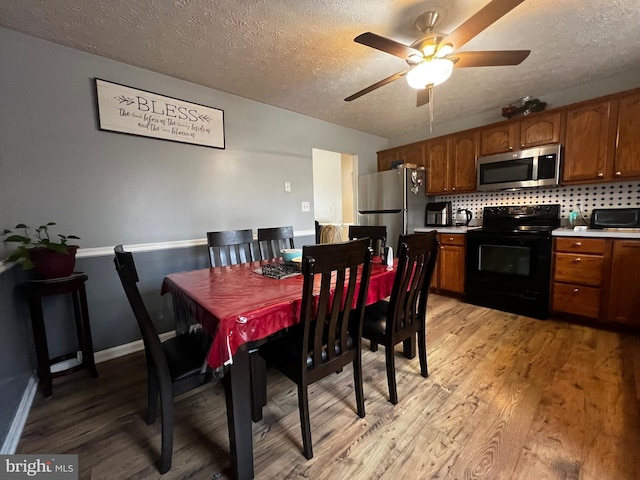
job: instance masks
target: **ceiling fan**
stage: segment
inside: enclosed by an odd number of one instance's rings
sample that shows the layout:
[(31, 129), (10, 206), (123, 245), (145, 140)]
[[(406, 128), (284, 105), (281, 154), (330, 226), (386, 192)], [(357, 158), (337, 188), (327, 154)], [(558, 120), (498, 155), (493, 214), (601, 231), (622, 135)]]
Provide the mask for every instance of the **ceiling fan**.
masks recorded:
[(346, 98), (345, 101), (349, 102), (398, 79), (406, 76), (408, 84), (413, 88), (418, 89), (417, 102), (418, 107), (430, 102), (432, 94), (432, 87), (446, 81), (452, 73), (453, 68), (518, 65), (530, 55), (530, 50), (479, 51), (457, 52), (463, 45), (525, 0), (492, 0), (448, 35), (432, 32), (440, 16), (434, 11), (428, 11), (418, 17), (414, 26), (427, 35), (408, 46), (370, 32), (363, 33), (355, 38), (355, 42), (374, 48), (401, 58), (407, 62), (410, 68), (394, 74)]

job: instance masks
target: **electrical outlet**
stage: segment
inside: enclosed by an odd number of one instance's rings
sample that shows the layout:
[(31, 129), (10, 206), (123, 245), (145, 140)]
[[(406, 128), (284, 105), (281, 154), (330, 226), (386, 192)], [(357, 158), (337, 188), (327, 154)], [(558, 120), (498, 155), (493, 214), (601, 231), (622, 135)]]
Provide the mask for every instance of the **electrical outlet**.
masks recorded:
[(284, 183), (284, 190), (286, 193), (290, 193), (291, 191), (291, 183), (287, 181), (285, 182)]
[(303, 212), (309, 212), (310, 210), (310, 202), (302, 202), (301, 207)]

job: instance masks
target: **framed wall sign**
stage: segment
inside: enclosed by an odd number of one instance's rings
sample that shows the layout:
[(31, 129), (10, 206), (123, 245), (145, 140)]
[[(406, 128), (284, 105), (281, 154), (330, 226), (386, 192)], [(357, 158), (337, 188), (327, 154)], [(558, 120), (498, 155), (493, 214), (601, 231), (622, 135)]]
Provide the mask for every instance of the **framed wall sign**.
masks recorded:
[(222, 110), (152, 93), (95, 78), (98, 106), (99, 128), (103, 130), (144, 136), (223, 149), (225, 148), (224, 125), (224, 114)]

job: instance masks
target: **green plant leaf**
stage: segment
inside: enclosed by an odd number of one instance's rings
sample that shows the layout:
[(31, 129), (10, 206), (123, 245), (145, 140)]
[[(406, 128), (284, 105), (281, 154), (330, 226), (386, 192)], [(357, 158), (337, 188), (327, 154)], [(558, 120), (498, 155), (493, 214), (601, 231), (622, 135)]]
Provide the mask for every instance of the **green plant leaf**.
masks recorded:
[(47, 248), (53, 251), (64, 254), (68, 252), (66, 245), (54, 243), (49, 242), (47, 245)]
[(33, 261), (31, 259), (27, 258), (26, 257), (22, 263), (22, 268), (25, 270), (33, 269), (35, 265)]
[(19, 243), (29, 244), (31, 242), (30, 238), (20, 235), (12, 235), (4, 239), (4, 242), (8, 242)]
[(47, 225), (48, 226), (56, 225), (56, 223), (54, 222), (48, 222)]
[(16, 229), (21, 229), (30, 228), (26, 225), (21, 223), (21, 224), (16, 225), (15, 228)]
[(7, 234), (12, 233), (12, 231), (7, 229), (5, 229), (2, 234), (2, 235), (6, 235)]
[(81, 237), (74, 235), (67, 235), (66, 238), (69, 239), (81, 239)]

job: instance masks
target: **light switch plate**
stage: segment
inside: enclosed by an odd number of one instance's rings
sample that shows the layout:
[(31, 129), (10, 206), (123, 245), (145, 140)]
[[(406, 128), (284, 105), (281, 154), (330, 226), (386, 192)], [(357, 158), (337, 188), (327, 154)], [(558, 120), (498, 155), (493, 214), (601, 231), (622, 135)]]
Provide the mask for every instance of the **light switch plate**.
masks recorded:
[(284, 190), (286, 193), (290, 193), (291, 191), (291, 182), (286, 181), (285, 183), (284, 181)]
[(302, 211), (305, 212), (309, 212), (310, 210), (310, 202), (302, 202)]

